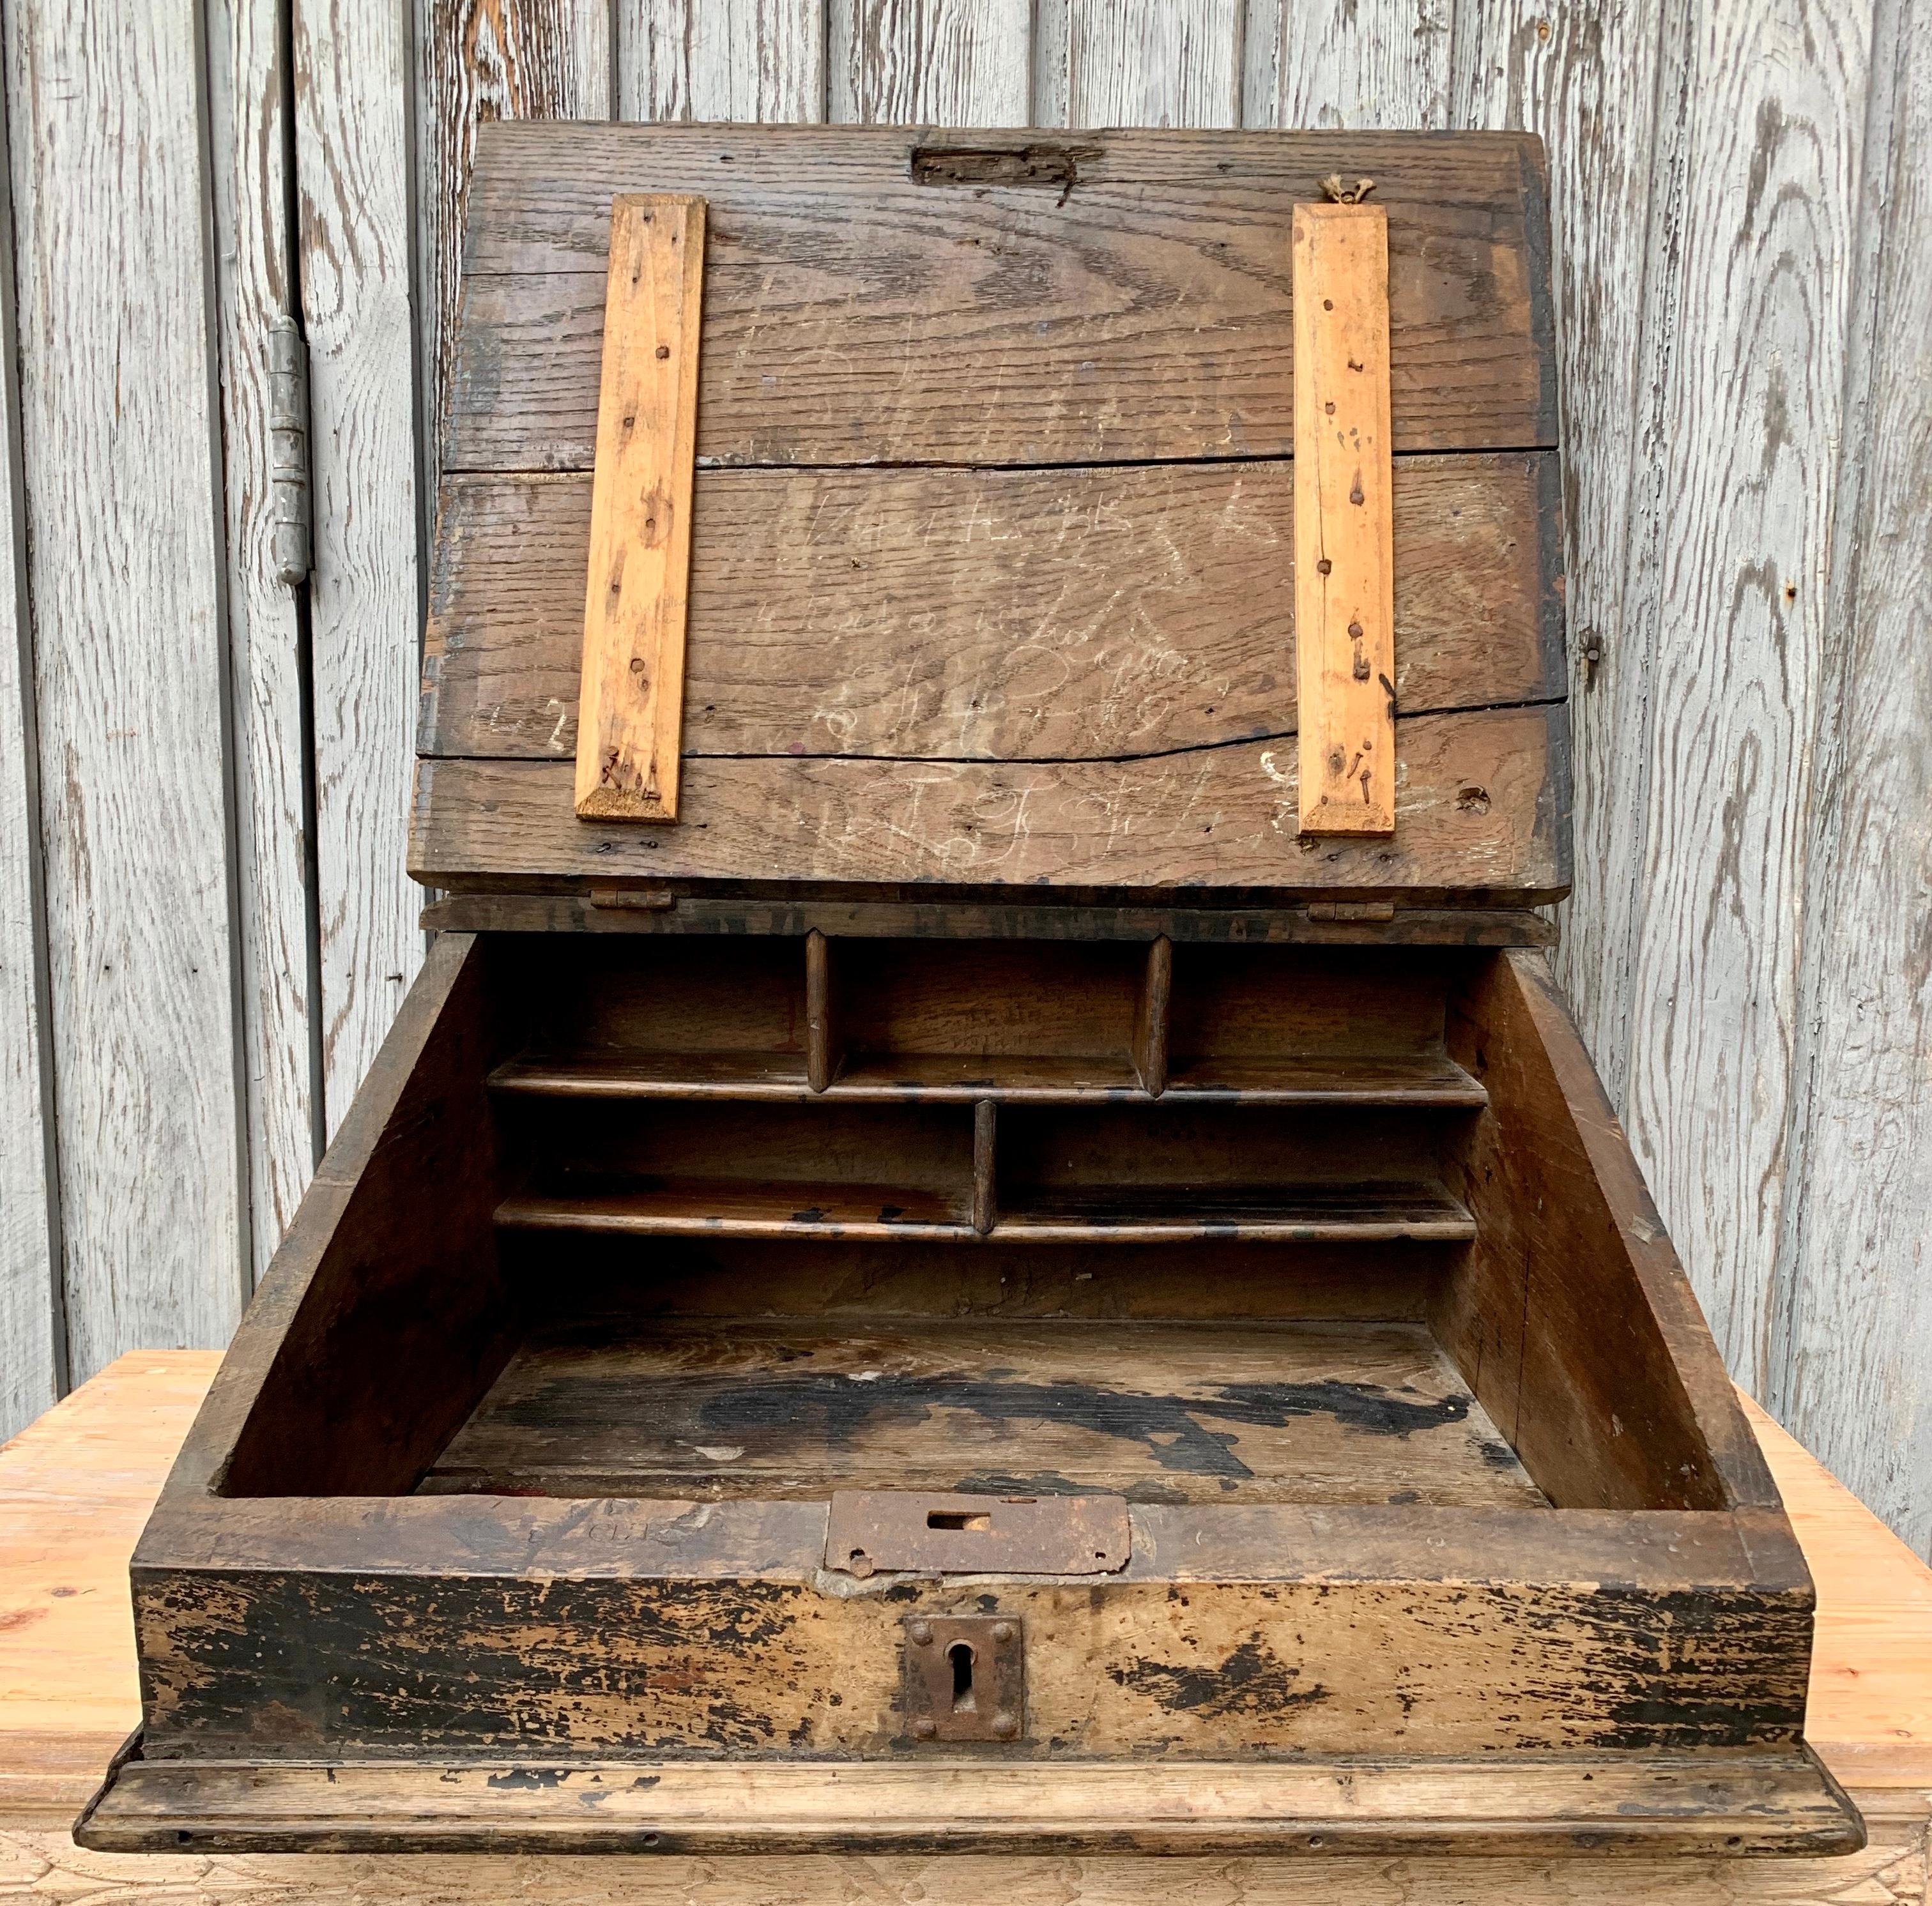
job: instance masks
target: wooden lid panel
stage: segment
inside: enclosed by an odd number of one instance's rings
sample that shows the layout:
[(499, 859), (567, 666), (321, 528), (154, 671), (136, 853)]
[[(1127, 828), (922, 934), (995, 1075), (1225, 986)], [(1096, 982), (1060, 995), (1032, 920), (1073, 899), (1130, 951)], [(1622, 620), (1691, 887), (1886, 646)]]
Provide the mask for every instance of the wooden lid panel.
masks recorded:
[(1558, 898), (1568, 885), (1568, 784), (1562, 704), (1401, 718), (1394, 835), (1318, 840), (1300, 835), (1295, 750), (1292, 741), (1210, 748), (1133, 760), (998, 763), (759, 757), (710, 760), (688, 772), (680, 821), (668, 827), (582, 822), (573, 813), (570, 760), (427, 759), (419, 761), (410, 872), (422, 881), (452, 889), (506, 884), (521, 892), (663, 880), (975, 888), (1024, 886), (1038, 897), (1108, 889), (1180, 896), (1300, 889), (1526, 904)]
[[(1289, 209), (1330, 173), (1372, 177), (1390, 223), (1392, 442), (1397, 452), (1553, 445), (1556, 424), (1540, 148), (1521, 135), (1100, 132), (1042, 135), (865, 128), (504, 124), (484, 127), (474, 179), (445, 464), (449, 470), (589, 469), (593, 457), (611, 196), (639, 191), (701, 194), (709, 205), (698, 447), (700, 463), (776, 464), (920, 462), (1006, 465), (1287, 455), (1292, 448)], [(956, 163), (959, 153), (1016, 154), (1042, 175), (1021, 185)]]
[[(1516, 134), (942, 132), (912, 129), (526, 124), (485, 127), (474, 178), (430, 612), (411, 871), (440, 888), (548, 892), (662, 881), (886, 892), (928, 886), (1063, 898), (1315, 896), (1522, 907), (1567, 889), (1569, 794), (1554, 379), (1540, 148)], [(669, 823), (580, 820), (572, 791), (612, 199), (637, 192), (703, 197), (706, 224), (678, 814)], [(1333, 174), (1372, 178), (1388, 224), (1396, 778), (1394, 836), (1310, 837), (1297, 808), (1292, 211)]]
[[(1292, 466), (1277, 463), (1036, 471), (878, 470), (702, 472), (696, 485), (685, 700), (684, 757), (865, 755), (944, 760), (1108, 759), (1292, 735), (1296, 728)], [(575, 746), (590, 505), (589, 475), (464, 475), (445, 479), (432, 582), (420, 748), (428, 754), (569, 759)], [(1552, 700), (1564, 694), (1554, 453), (1402, 459), (1395, 477), (1398, 706), (1420, 713)]]

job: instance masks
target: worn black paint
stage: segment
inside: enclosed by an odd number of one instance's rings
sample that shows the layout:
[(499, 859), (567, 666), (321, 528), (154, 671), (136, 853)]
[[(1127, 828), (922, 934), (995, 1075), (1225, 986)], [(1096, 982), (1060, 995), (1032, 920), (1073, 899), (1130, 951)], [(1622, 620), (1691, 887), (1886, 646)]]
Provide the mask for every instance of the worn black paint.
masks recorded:
[[(683, 1371), (626, 1386), (623, 1409), (644, 1444), (675, 1447), (682, 1467), (688, 1446), (732, 1445), (760, 1453), (793, 1455), (814, 1440), (838, 1450), (866, 1437), (929, 1422), (936, 1409), (968, 1413), (998, 1426), (1002, 1436), (1021, 1435), (1038, 1425), (1063, 1425), (1138, 1446), (1161, 1470), (1238, 1481), (1254, 1473), (1237, 1452), (1240, 1427), (1282, 1428), (1295, 1419), (1325, 1416), (1353, 1432), (1402, 1439), (1466, 1421), (1470, 1400), (1460, 1392), (1436, 1398), (1372, 1383), (1330, 1379), (1299, 1383), (1245, 1383), (1220, 1386), (1199, 1395), (1116, 1390), (1068, 1380), (1026, 1383), (957, 1371), (868, 1377), (810, 1368), (804, 1355), (784, 1359), (788, 1367), (748, 1377)], [(492, 1410), (496, 1427), (530, 1432), (537, 1463), (545, 1440), (600, 1432), (614, 1423), (613, 1404), (577, 1380), (558, 1379)], [(974, 1474), (960, 1482), (962, 1489), (1054, 1492), (1091, 1487), (1060, 1477)]]
[(1148, 1696), (1170, 1711), (1202, 1717), (1276, 1713), (1315, 1704), (1330, 1698), (1329, 1691), (1317, 1682), (1302, 1686), (1302, 1668), (1283, 1662), (1256, 1637), (1250, 1637), (1218, 1663), (1167, 1663), (1142, 1659), (1110, 1672), (1114, 1683)]

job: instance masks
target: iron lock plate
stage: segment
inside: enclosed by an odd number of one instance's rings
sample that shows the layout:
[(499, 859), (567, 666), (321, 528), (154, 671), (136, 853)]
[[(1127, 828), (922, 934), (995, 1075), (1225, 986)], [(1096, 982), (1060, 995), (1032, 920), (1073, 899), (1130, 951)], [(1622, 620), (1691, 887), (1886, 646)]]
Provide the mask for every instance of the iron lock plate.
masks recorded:
[(879, 1572), (902, 1571), (925, 1574), (1090, 1575), (1118, 1572), (1130, 1560), (1131, 1539), (1127, 1503), (1119, 1495), (984, 1496), (902, 1491), (838, 1491), (832, 1495), (827, 1529), (826, 1567), (863, 1578)]
[(1025, 1723), (1024, 1634), (1018, 1617), (913, 1617), (908, 1619), (904, 1628), (903, 1706), (908, 1734), (916, 1743), (1012, 1742), (1023, 1735)]

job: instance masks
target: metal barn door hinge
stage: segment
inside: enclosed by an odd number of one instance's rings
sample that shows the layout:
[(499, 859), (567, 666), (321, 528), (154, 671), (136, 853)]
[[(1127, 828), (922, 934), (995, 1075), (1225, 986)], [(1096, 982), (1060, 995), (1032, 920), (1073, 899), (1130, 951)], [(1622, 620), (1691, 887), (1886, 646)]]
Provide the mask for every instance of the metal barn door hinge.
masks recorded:
[(271, 484), (273, 509), (272, 546), (277, 578), (292, 588), (306, 581), (311, 571), (313, 545), (309, 454), (310, 418), (308, 357), (306, 343), (293, 319), (282, 316), (272, 320), (269, 327), (269, 412)]

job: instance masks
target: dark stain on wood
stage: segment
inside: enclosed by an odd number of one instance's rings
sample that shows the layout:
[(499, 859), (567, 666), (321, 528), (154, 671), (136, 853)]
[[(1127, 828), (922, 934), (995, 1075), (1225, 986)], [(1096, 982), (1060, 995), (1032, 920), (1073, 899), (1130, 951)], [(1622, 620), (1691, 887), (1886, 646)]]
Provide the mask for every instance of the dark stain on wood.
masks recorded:
[(1045, 187), (1058, 190), (1063, 205), (1078, 179), (1079, 165), (1102, 157), (1103, 148), (1090, 142), (1034, 140), (1017, 146), (922, 146), (914, 148), (909, 163), (909, 175), (917, 184), (942, 187)]
[(982, 1382), (962, 1374), (861, 1380), (835, 1373), (803, 1373), (754, 1383), (688, 1377), (680, 1384), (680, 1408), (691, 1408), (704, 1434), (716, 1440), (793, 1433), (805, 1425), (834, 1442), (845, 1442), (883, 1423), (927, 1422), (935, 1404), (979, 1416), (1022, 1434), (1029, 1424), (1060, 1423), (1140, 1444), (1162, 1467), (1197, 1474), (1246, 1478), (1254, 1473), (1234, 1451), (1234, 1437), (1208, 1426), (1215, 1421), (1280, 1428), (1296, 1418), (1323, 1414), (1359, 1432), (1401, 1437), (1464, 1420), (1467, 1398), (1410, 1399), (1372, 1385), (1338, 1381), (1223, 1386), (1207, 1397), (1120, 1392), (1077, 1383)]
[(1235, 1713), (1277, 1713), (1330, 1699), (1329, 1691), (1317, 1682), (1303, 1686), (1303, 1669), (1282, 1660), (1257, 1636), (1251, 1636), (1216, 1664), (1174, 1664), (1140, 1660), (1111, 1670), (1112, 1679), (1148, 1695), (1164, 1709), (1200, 1717), (1216, 1718)]

